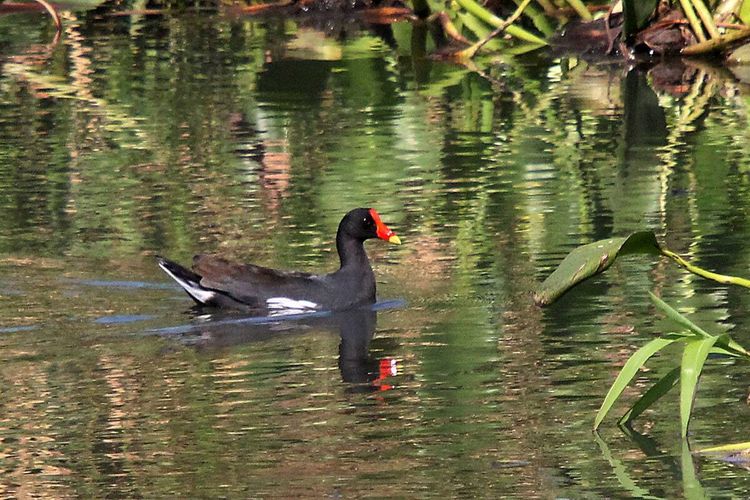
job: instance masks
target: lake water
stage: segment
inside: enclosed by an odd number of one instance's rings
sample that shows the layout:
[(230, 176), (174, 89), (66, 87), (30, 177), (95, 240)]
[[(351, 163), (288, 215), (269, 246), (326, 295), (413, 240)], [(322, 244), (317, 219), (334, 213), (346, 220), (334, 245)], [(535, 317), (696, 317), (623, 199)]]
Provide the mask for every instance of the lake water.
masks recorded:
[[(0, 493), (4, 497), (408, 497), (512, 497), (545, 498), (749, 496), (750, 474), (743, 464), (692, 455), (680, 440), (676, 391), (636, 422), (634, 433), (622, 432), (611, 416), (597, 435), (591, 432), (594, 415), (623, 362), (646, 341), (673, 328), (651, 305), (646, 292), (654, 291), (711, 332), (729, 331), (741, 344), (750, 345), (750, 293), (689, 275), (663, 259), (626, 258), (545, 310), (533, 306), (530, 293), (573, 247), (599, 239), (652, 228), (669, 247), (709, 270), (750, 276), (750, 93), (730, 72), (700, 64), (628, 71), (619, 61), (597, 64), (546, 53), (480, 59), (480, 72), (422, 57), (432, 39), (406, 23), (374, 28), (214, 15), (110, 16), (93, 12), (67, 15), (63, 39), (53, 46), (49, 20), (40, 14), (0, 18)], [(367, 242), (382, 304), (376, 310), (272, 322), (195, 310), (190, 300), (154, 263), (157, 253), (187, 264), (194, 253), (207, 252), (278, 268), (319, 271), (335, 269), (334, 232), (343, 213), (356, 206), (375, 206), (404, 245)], [(690, 439), (692, 449), (749, 440), (748, 366), (710, 359), (698, 393)], [(655, 358), (626, 397), (629, 402), (679, 360), (679, 350)]]

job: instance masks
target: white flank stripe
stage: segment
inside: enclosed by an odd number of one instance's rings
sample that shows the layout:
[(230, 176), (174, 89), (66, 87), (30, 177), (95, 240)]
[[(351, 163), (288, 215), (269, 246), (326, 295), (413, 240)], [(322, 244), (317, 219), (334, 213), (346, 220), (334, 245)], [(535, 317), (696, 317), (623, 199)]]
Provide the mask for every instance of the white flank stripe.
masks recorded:
[(319, 304), (305, 300), (297, 300), (286, 297), (274, 297), (267, 299), (266, 303), (271, 316), (291, 314), (300, 314), (317, 310)]
[(199, 284), (193, 281), (187, 280), (177, 276), (173, 273), (165, 266), (159, 263), (159, 266), (168, 274), (189, 294), (196, 300), (204, 304), (211, 300), (215, 297), (215, 292), (205, 289)]

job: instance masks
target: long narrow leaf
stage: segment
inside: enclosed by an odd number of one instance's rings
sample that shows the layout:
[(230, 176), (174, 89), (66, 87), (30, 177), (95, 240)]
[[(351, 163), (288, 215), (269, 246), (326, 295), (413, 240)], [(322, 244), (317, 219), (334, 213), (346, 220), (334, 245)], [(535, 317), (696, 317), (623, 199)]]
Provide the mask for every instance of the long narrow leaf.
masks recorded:
[(658, 297), (649, 291), (649, 295), (653, 303), (668, 317), (677, 323), (698, 335), (705, 337), (712, 337), (708, 333), (693, 323)]
[(620, 423), (627, 423), (635, 419), (639, 416), (655, 402), (667, 393), (677, 382), (680, 376), (680, 366), (674, 368), (664, 376), (643, 394), (623, 416), (620, 420)]
[(682, 474), (683, 497), (687, 500), (704, 500), (710, 497), (703, 488), (696, 472), (693, 456), (687, 440), (683, 438), (681, 445), (681, 456), (680, 467)]
[(639, 486), (631, 477), (623, 461), (614, 457), (606, 443), (596, 432), (593, 437), (600, 448), (603, 457), (610, 465), (614, 474), (622, 488), (629, 492), (633, 498), (650, 499), (655, 499), (662, 498), (651, 495), (649, 491)]
[(652, 340), (635, 352), (628, 360), (625, 364), (610, 388), (596, 416), (594, 423), (594, 430), (598, 427), (622, 392), (646, 361), (657, 352), (676, 341), (676, 339), (657, 338)]
[[(652, 293), (648, 292), (655, 305), (671, 319), (682, 326), (694, 333), (704, 337), (711, 337), (711, 335), (674, 309)], [(746, 357), (750, 357), (750, 353), (742, 346), (727, 335), (721, 335), (717, 341), (717, 348), (725, 350), (724, 354), (735, 357), (739, 355)]]
[(680, 404), (681, 434), (684, 438), (687, 436), (688, 427), (693, 405), (696, 387), (701, 372), (706, 359), (713, 346), (719, 338), (719, 336), (709, 336), (711, 337), (691, 340), (687, 341), (683, 354), (680, 378), (681, 382)]

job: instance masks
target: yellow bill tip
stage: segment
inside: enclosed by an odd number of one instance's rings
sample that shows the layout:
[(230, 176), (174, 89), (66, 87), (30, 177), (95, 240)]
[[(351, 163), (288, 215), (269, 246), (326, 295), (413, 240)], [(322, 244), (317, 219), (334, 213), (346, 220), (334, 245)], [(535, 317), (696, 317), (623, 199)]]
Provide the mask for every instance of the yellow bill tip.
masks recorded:
[(401, 244), (401, 240), (400, 239), (397, 235), (393, 235), (389, 237), (388, 242), (394, 244), (399, 245)]

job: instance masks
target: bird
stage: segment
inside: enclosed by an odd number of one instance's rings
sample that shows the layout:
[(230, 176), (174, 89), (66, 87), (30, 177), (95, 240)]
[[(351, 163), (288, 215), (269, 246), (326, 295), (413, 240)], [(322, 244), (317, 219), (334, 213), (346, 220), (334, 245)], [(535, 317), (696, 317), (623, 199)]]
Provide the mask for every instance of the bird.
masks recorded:
[(348, 212), (341, 220), (336, 235), (336, 246), (340, 261), (339, 270), (326, 274), (314, 274), (303, 272), (278, 270), (253, 264), (236, 263), (215, 255), (196, 255), (193, 259), (192, 270), (158, 255), (157, 262), (160, 268), (176, 281), (198, 305), (259, 312), (272, 316), (320, 311), (340, 311), (373, 304), (376, 300), (376, 288), (375, 277), (363, 244), (370, 238), (378, 238), (397, 245), (401, 244), (400, 238), (384, 223), (376, 210), (372, 208), (357, 208)]

